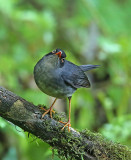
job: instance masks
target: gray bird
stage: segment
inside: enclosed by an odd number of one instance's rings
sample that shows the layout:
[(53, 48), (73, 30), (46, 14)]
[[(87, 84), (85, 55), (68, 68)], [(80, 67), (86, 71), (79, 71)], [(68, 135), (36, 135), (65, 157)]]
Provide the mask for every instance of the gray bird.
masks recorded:
[(70, 131), (71, 121), (70, 117), (71, 111), (71, 98), (73, 93), (79, 88), (83, 87), (88, 88), (90, 87), (90, 83), (87, 76), (84, 72), (99, 67), (99, 65), (84, 65), (78, 66), (74, 64), (69, 61), (65, 60), (66, 56), (65, 52), (64, 51), (60, 49), (57, 49), (47, 54), (41, 59), (38, 62), (35, 66), (34, 69), (34, 78), (37, 85), (40, 89), (44, 93), (53, 97), (55, 97), (55, 99), (53, 103), (49, 109), (42, 115), (42, 119), (48, 112), (50, 112), (50, 116), (52, 119), (53, 106), (58, 98), (68, 98), (69, 100), (69, 117), (68, 122), (64, 122), (60, 121), (61, 123), (65, 124), (62, 130), (67, 126), (68, 126), (68, 131)]

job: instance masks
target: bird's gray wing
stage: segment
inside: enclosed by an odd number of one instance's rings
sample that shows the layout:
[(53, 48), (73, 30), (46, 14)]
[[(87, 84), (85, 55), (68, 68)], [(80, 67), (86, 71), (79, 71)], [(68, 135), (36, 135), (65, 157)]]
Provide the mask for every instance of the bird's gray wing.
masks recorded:
[(100, 67), (100, 65), (94, 65), (88, 64), (90, 65), (80, 65), (79, 67), (85, 72), (89, 70), (90, 70)]
[(62, 72), (61, 75), (65, 83), (72, 86), (73, 87), (77, 89), (77, 88), (84, 87), (88, 88), (90, 87), (90, 83), (87, 76), (86, 75), (82, 69), (78, 66), (70, 62), (65, 60), (64, 65), (62, 68)]

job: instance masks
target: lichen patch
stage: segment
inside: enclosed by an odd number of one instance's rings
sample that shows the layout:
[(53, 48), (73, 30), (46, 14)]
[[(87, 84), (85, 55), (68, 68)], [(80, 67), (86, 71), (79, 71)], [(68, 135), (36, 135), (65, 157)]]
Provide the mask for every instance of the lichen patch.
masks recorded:
[(32, 114), (32, 113), (27, 110), (24, 105), (22, 101), (20, 100), (16, 100), (18, 101), (14, 102), (10, 109), (10, 112), (9, 110), (8, 115), (15, 119), (16, 120), (23, 121), (24, 119), (24, 121), (30, 118), (31, 118)]
[(23, 103), (19, 100), (15, 101), (17, 102), (14, 102), (13, 106), (16, 107), (21, 107), (19, 106), (23, 107)]

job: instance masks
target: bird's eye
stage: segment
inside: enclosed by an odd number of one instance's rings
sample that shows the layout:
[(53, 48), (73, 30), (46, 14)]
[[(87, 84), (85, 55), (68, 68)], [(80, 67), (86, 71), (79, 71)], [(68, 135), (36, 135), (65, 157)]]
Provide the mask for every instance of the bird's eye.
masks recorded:
[(56, 53), (56, 50), (53, 50), (52, 53)]

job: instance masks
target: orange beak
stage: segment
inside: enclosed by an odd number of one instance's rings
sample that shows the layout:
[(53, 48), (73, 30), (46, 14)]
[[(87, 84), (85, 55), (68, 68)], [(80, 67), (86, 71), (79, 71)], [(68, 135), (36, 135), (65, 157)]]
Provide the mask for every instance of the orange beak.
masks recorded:
[(59, 56), (60, 59), (61, 57), (61, 53), (62, 55), (61, 51), (59, 52), (58, 52), (55, 54)]

